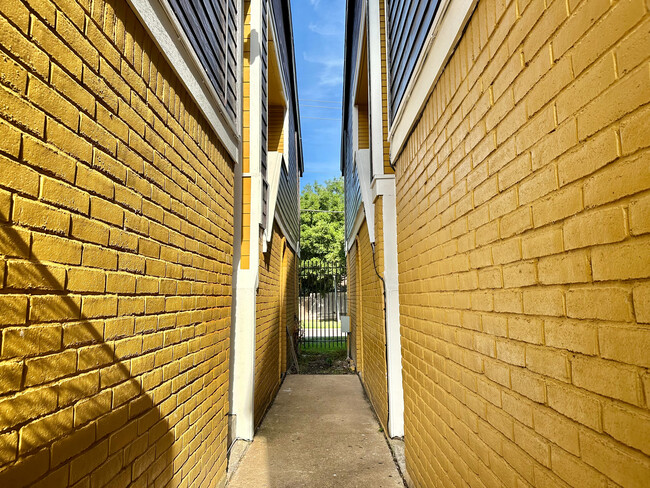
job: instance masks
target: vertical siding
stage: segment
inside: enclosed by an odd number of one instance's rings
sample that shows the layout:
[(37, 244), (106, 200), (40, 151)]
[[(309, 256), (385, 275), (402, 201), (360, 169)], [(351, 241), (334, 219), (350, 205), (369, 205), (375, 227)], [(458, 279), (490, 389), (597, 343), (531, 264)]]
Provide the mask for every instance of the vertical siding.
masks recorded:
[(387, 0), (388, 10), (388, 25), (389, 33), (388, 56), (390, 71), (390, 115), (394, 117), (402, 100), (427, 36), (432, 25), (435, 13), (439, 4), (439, 0)]
[(361, 0), (347, 1), (346, 24), (346, 50), (345, 57), (346, 61), (344, 77), (342, 161), (341, 167), (344, 178), (345, 198), (345, 230), (346, 240), (355, 239), (351, 234), (353, 225), (361, 203), (361, 191), (357, 174), (354, 168), (354, 148), (353, 133), (354, 87), (357, 83), (354, 79), (354, 68), (356, 64), (356, 54), (360, 40)]
[(237, 58), (238, 54), (237, 43), (239, 38), (237, 0), (227, 0), (216, 2), (209, 1), (169, 0), (169, 4), (180, 23), (219, 97), (230, 117), (235, 121), (237, 110), (237, 88), (238, 78)]
[(297, 243), (300, 235), (299, 187), (300, 167), (299, 155), (300, 151), (297, 145), (301, 142), (294, 136), (299, 130), (297, 106), (297, 88), (295, 84), (294, 71), (295, 59), (292, 41), (291, 26), (286, 24), (285, 20), (289, 14), (289, 4), (280, 0), (272, 0), (273, 13), (277, 35), (275, 41), (280, 57), (280, 69), (284, 78), (289, 86), (287, 87), (288, 133), (289, 148), (284, 148), (288, 169), (283, 167), (281, 171), (277, 201), (276, 215), (282, 220), (288, 234), (286, 237), (293, 243)]

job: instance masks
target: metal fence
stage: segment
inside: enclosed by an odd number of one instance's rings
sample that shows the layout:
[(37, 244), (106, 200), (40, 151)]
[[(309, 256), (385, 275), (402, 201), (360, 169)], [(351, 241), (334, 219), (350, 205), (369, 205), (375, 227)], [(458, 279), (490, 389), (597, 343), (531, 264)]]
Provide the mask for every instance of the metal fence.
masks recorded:
[(316, 261), (301, 262), (300, 273), (299, 312), (300, 322), (300, 348), (305, 349), (337, 349), (346, 347), (346, 334), (341, 332), (340, 315), (347, 315), (347, 271), (345, 263), (328, 263)]

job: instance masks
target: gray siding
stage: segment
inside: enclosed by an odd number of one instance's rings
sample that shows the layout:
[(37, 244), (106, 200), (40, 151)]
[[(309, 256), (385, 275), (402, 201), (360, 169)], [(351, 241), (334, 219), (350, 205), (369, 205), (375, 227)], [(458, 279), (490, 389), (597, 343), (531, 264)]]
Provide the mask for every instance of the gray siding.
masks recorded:
[(354, 168), (354, 143), (352, 139), (353, 129), (353, 110), (354, 106), (353, 89), (356, 84), (354, 73), (357, 61), (356, 56), (359, 43), (362, 39), (359, 31), (361, 20), (361, 0), (349, 0), (347, 4), (346, 19), (346, 38), (344, 76), (343, 121), (341, 168), (344, 178), (345, 200), (345, 229), (346, 239), (354, 238), (351, 234), (354, 221), (361, 203), (361, 191), (357, 174)]
[(237, 98), (238, 68), (237, 63), (239, 34), (238, 30), (239, 20), (237, 9), (238, 0), (169, 0), (170, 5), (173, 10), (207, 74), (225, 109), (234, 122), (237, 117)]
[(388, 40), (388, 55), (390, 80), (389, 84), (390, 96), (390, 113), (392, 121), (402, 100), (427, 36), (432, 26), (434, 17), (439, 4), (439, 0), (387, 0)]
[(289, 143), (285, 150), (287, 156), (288, 170), (283, 166), (281, 171), (276, 208), (276, 214), (286, 226), (287, 238), (293, 242), (298, 242), (300, 235), (299, 186), (299, 177), (302, 171), (300, 132), (296, 81), (294, 77), (294, 66), (295, 60), (290, 21), (290, 15), (288, 2), (281, 0), (271, 0), (276, 30), (276, 47), (280, 55), (280, 67), (283, 77), (289, 83), (288, 104), (288, 139)]

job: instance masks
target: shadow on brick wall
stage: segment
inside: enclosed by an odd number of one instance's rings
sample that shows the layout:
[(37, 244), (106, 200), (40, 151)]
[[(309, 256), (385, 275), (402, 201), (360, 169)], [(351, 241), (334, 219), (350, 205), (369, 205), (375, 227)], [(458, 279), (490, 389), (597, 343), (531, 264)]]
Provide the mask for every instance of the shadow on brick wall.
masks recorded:
[(102, 295), (72, 295), (65, 290), (65, 273), (62, 268), (51, 268), (31, 258), (29, 235), (11, 227), (0, 227), (0, 254), (7, 256), (9, 269), (0, 296), (0, 325), (2, 336), (0, 363), (0, 486), (16, 488), (27, 486), (58, 487), (83, 482), (80, 486), (92, 486), (165, 485), (173, 478), (174, 436), (167, 415), (174, 411), (176, 405), (170, 380), (164, 383), (162, 366), (153, 365), (153, 356), (129, 355), (128, 346), (123, 352), (114, 340), (136, 336), (109, 335), (112, 319), (91, 319), (84, 316), (81, 304)]

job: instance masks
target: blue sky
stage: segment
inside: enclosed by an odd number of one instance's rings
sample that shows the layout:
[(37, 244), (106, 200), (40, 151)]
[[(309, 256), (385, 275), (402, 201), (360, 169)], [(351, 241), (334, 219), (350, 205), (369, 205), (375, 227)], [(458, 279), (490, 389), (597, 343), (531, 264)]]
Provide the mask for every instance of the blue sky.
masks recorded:
[(328, 179), (340, 176), (341, 98), (342, 94), (344, 33), (345, 0), (293, 0), (291, 3), (300, 108), (305, 171), (301, 181), (301, 187), (316, 181), (323, 182)]

